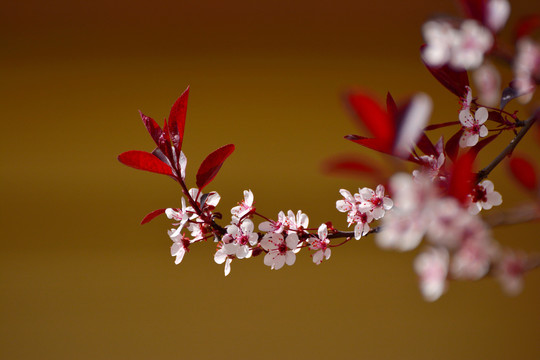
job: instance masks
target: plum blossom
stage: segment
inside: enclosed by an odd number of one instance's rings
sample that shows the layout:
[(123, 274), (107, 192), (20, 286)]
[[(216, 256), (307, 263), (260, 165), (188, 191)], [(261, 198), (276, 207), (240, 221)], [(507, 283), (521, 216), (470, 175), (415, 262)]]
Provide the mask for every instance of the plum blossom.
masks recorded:
[(477, 21), (470, 19), (466, 19), (461, 25), (458, 37), (453, 49), (450, 61), (451, 66), (457, 69), (474, 69), (478, 67), (482, 64), (484, 55), (493, 46), (493, 37), (489, 30), (482, 26)]
[[(184, 198), (182, 198), (181, 201), (182, 208), (176, 210), (168, 207), (165, 211), (166, 216), (171, 219), (179, 222), (174, 224), (179, 226), (175, 231), (173, 236), (177, 236), (182, 230), (185, 225), (189, 219), (189, 213), (186, 207), (186, 203)], [(193, 218), (197, 217), (195, 214)]]
[(445, 162), (445, 156), (444, 152), (440, 152), (438, 156), (430, 155), (424, 155), (419, 157), (418, 160), (422, 163), (423, 167), (421, 170), (413, 170), (412, 174), (414, 178), (421, 176), (425, 176), (433, 181), (437, 178), (442, 178), (440, 173), (443, 166)]
[[(228, 245), (235, 245), (235, 250), (234, 254), (238, 259), (246, 258), (251, 256), (251, 250), (249, 246), (256, 246), (258, 239), (258, 233), (253, 233), (254, 227), (253, 222), (249, 219), (245, 219), (239, 226), (235, 225), (231, 225), (227, 226), (227, 234), (223, 236), (222, 240), (226, 247), (232, 250), (232, 246)], [(233, 253), (228, 250), (228, 255), (233, 255)]]
[[(217, 207), (221, 197), (217, 192), (213, 191), (204, 195), (200, 190), (201, 189), (193, 188), (189, 190), (190, 198), (194, 199), (203, 212), (210, 212)], [(190, 207), (187, 209), (193, 212), (195, 211)]]
[(280, 211), (278, 214), (278, 219), (277, 221), (271, 220), (263, 222), (259, 224), (259, 230), (265, 232), (269, 232), (282, 233), (285, 229), (286, 226), (288, 226), (288, 219), (284, 212)]
[(419, 277), (419, 283), (422, 294), (427, 301), (435, 301), (447, 290), (447, 280), (449, 256), (447, 249), (441, 248), (430, 248), (417, 256), (414, 262), (414, 268)]
[(451, 272), (453, 277), (460, 279), (476, 280), (486, 275), (490, 268), (491, 262), (497, 251), (497, 248), (491, 237), (490, 233), (485, 223), (475, 216), (469, 216), (464, 224), (458, 229), (461, 243), (459, 248), (455, 252), (452, 259), (451, 268)]
[(472, 214), (477, 214), (483, 209), (488, 210), (495, 206), (499, 206), (502, 202), (502, 197), (500, 193), (494, 190), (494, 184), (489, 180), (484, 180), (473, 188), (473, 190), (469, 197), (470, 201), (469, 212)]
[(458, 36), (457, 30), (448, 22), (440, 20), (432, 20), (425, 23), (422, 28), (422, 33), (427, 45), (423, 50), (422, 55), (424, 60), (428, 65), (438, 67), (446, 64), (451, 59), (451, 53)]
[(244, 190), (244, 199), (239, 205), (232, 208), (231, 211), (232, 216), (237, 219), (241, 219), (249, 214), (254, 211), (253, 203), (254, 199), (254, 198), (253, 194), (251, 190)]
[(465, 86), (466, 90), (466, 92), (465, 96), (461, 97), (460, 96), (461, 111), (465, 110), (470, 111), (470, 109), (472, 101), (472, 90), (469, 86)]
[(385, 196), (385, 189), (383, 185), (378, 185), (375, 191), (369, 188), (363, 188), (359, 190), (359, 199), (361, 203), (365, 204), (368, 208), (372, 215), (375, 220), (381, 219), (385, 214), (385, 212), (391, 209), (393, 205), (393, 201), (387, 196)]
[(331, 241), (327, 238), (328, 234), (327, 225), (323, 224), (318, 228), (318, 232), (319, 238), (312, 237), (308, 239), (309, 244), (311, 250), (317, 250), (313, 255), (313, 262), (318, 265), (323, 261), (323, 258), (329, 259), (331, 255), (331, 250), (328, 246)]
[(487, 127), (483, 124), (487, 121), (488, 117), (488, 112), (486, 108), (480, 107), (475, 111), (474, 118), (470, 111), (466, 110), (462, 110), (459, 114), (459, 119), (462, 125), (463, 133), (459, 141), (460, 148), (471, 147), (478, 143), (479, 137), (484, 137), (488, 135), (488, 131)]
[(493, 106), (497, 105), (500, 99), (500, 90), (501, 78), (499, 73), (495, 67), (490, 62), (486, 61), (477, 69), (473, 73), (473, 78), (479, 93), (479, 99), (484, 105)]
[(486, 13), (486, 19), (485, 21), (487, 25), (492, 31), (497, 32), (505, 25), (508, 18), (510, 14), (510, 3), (506, 0), (489, 0), (486, 5), (487, 6)]
[(285, 239), (282, 234), (276, 233), (266, 233), (260, 244), (267, 253), (264, 259), (264, 264), (271, 267), (273, 269), (277, 270), (281, 268), (286, 264), (290, 266), (294, 264), (296, 257), (295, 253), (301, 249), (298, 247), (299, 241), (298, 235), (295, 233), (288, 234)]
[(422, 54), (424, 60), (428, 65), (436, 67), (448, 64), (455, 69), (461, 70), (462, 69), (469, 70), (477, 68), (482, 64), (485, 53), (490, 50), (493, 44), (493, 37), (489, 30), (484, 27), (476, 21), (471, 19), (468, 19), (462, 22), (459, 29), (454, 28), (450, 23), (442, 20), (432, 20), (425, 23), (422, 29), (423, 34), (426, 44)]
[(461, 231), (471, 215), (463, 208), (455, 198), (451, 197), (445, 197), (435, 202), (431, 207), (432, 215), (427, 227), (427, 236), (432, 244), (447, 247), (445, 248), (453, 249), (459, 246), (461, 239)]
[(521, 102), (526, 103), (530, 101), (532, 97), (536, 87), (535, 79), (540, 78), (540, 45), (539, 45), (528, 38), (524, 38), (519, 40), (516, 46), (517, 50), (517, 54), (514, 63), (514, 69), (515, 78), (512, 85), (516, 90), (519, 95), (526, 95), (519, 98)]
[(231, 265), (233, 257), (234, 256), (229, 255), (227, 250), (223, 244), (221, 244), (221, 247), (216, 252), (214, 256), (214, 260), (217, 264), (221, 264), (225, 263), (224, 272), (225, 276), (229, 275), (229, 274), (231, 270)]
[(190, 243), (189, 238), (185, 237), (185, 235), (180, 233), (173, 229), (168, 231), (169, 236), (173, 242), (173, 243), (170, 249), (171, 255), (176, 257), (175, 264), (179, 264), (182, 260), (185, 254), (185, 253), (189, 251), (188, 247)]
[(289, 210), (287, 216), (288, 220), (287, 221), (288, 233), (290, 234), (296, 232), (306, 232), (305, 229), (308, 228), (309, 223), (309, 219), (307, 215), (300, 210), (299, 210), (295, 216), (291, 209)]
[(416, 248), (424, 235), (431, 220), (431, 205), (438, 198), (433, 183), (428, 177), (421, 174), (414, 178), (410, 175), (403, 173), (398, 173), (391, 178), (389, 184), (393, 194), (394, 208), (385, 215), (382, 222), (382, 230), (376, 235), (376, 243), (383, 248), (391, 248), (402, 251), (407, 251)]
[(506, 250), (501, 256), (497, 263), (495, 270), (495, 274), (505, 292), (510, 295), (517, 295), (522, 291), (523, 285), (523, 277), (527, 269), (527, 257), (525, 253)]

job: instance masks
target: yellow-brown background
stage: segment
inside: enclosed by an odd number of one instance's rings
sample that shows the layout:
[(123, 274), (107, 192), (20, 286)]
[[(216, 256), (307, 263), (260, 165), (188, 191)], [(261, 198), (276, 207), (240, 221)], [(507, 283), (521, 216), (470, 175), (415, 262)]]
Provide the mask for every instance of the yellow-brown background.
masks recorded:
[[(494, 280), (452, 283), (449, 293), (433, 304), (422, 301), (412, 268), (413, 253), (402, 254), (380, 251), (369, 238), (334, 250), (331, 260), (314, 267), (306, 251), (299, 254), (296, 266), (273, 272), (262, 264), (262, 258), (233, 262), (231, 275), (224, 279), (222, 266), (213, 263), (213, 243), (195, 246), (178, 267), (169, 255), (168, 221), (163, 218), (141, 228), (137, 223), (148, 210), (179, 205), (179, 190), (169, 179), (120, 166), (115, 156), (128, 149), (152, 150), (152, 144), (138, 118), (138, 109), (160, 120), (167, 115), (170, 105), (189, 83), (191, 91), (184, 149), (188, 157), (188, 178), (207, 153), (227, 142), (238, 146), (211, 187), (223, 195), (219, 209), (225, 213), (242, 198), (242, 190), (252, 188), (260, 211), (273, 217), (280, 209), (304, 210), (314, 226), (329, 219), (343, 227), (343, 216), (333, 208), (340, 188), (351, 189), (372, 184), (358, 180), (322, 176), (319, 164), (331, 154), (363, 151), (342, 138), (344, 134), (361, 132), (347, 117), (339, 101), (339, 92), (356, 84), (382, 96), (389, 89), (398, 99), (416, 91), (427, 91), (435, 100), (434, 121), (447, 121), (456, 114), (455, 99), (431, 79), (418, 60), (421, 23), (434, 12), (457, 13), (452, 2), (397, 1), (393, 2), (343, 1), (152, 1), (56, 1), (16, 1), (1, 6), (2, 189), (1, 222), (1, 359), (140, 359), (163, 358), (200, 359), (296, 358), (391, 359), (540, 359), (540, 271), (527, 276), (525, 292), (515, 299), (504, 296)], [(504, 244), (538, 252), (538, 225), (497, 230), (496, 235)], [(501, 167), (493, 174), (507, 206), (519, 202), (521, 198)], [(514, 1), (515, 13), (523, 13), (526, 5), (539, 7), (530, 1)], [(538, 146), (528, 139), (521, 147), (538, 156)], [(509, 140), (508, 136), (496, 143), (499, 147)]]

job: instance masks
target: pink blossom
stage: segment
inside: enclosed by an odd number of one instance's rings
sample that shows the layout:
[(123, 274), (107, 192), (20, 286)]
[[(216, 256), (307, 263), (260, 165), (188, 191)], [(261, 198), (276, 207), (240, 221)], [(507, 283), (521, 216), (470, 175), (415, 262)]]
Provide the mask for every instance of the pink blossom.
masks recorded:
[(284, 212), (280, 211), (278, 215), (278, 219), (277, 221), (273, 221), (273, 220), (263, 222), (259, 224), (259, 230), (265, 232), (269, 232), (282, 233), (287, 225), (288, 225), (288, 219)]
[(458, 34), (451, 24), (447, 22), (439, 20), (432, 20), (425, 23), (422, 28), (422, 33), (427, 45), (423, 50), (422, 55), (425, 62), (431, 66), (438, 67), (446, 64), (450, 60), (453, 47), (457, 40)]
[(490, 50), (493, 44), (493, 37), (489, 30), (484, 27), (474, 20), (469, 19), (464, 21), (461, 25), (456, 42), (453, 47), (450, 62), (451, 66), (457, 69), (464, 69), (468, 70), (477, 68), (482, 64), (484, 55), (488, 51)]
[(237, 219), (241, 219), (249, 214), (254, 211), (253, 203), (254, 199), (254, 198), (253, 194), (251, 190), (244, 190), (244, 199), (239, 205), (232, 208), (231, 210), (231, 214)]
[(494, 190), (494, 184), (489, 180), (484, 180), (473, 188), (471, 195), (469, 196), (470, 202), (469, 211), (473, 214), (477, 214), (483, 209), (488, 210), (495, 206), (502, 204), (502, 197), (500, 193)]
[(360, 189), (360, 196), (362, 200), (368, 207), (372, 214), (374, 219), (377, 220), (383, 217), (386, 211), (390, 210), (393, 205), (393, 201), (387, 196), (385, 196), (385, 189), (383, 185), (378, 185), (375, 191), (369, 188), (364, 188)]
[(461, 111), (465, 110), (470, 111), (471, 104), (472, 100), (472, 91), (470, 87), (469, 86), (465, 86), (466, 90), (467, 91), (465, 96), (464, 97), (460, 97)]
[(510, 3), (506, 0), (489, 0), (486, 5), (487, 6), (486, 13), (486, 22), (488, 27), (495, 32), (497, 32), (505, 25), (508, 18), (510, 14)]
[(231, 265), (233, 258), (228, 252), (229, 252), (227, 248), (221, 243), (220, 247), (216, 252), (214, 256), (214, 260), (217, 264), (221, 264), (225, 263), (224, 273), (226, 277), (229, 274), (231, 270)]
[(507, 249), (501, 256), (497, 263), (495, 270), (495, 274), (505, 292), (510, 295), (517, 295), (523, 290), (523, 275), (525, 274), (527, 267), (527, 257), (525, 253), (521, 252), (515, 252)]
[(489, 270), (492, 259), (495, 255), (497, 250), (495, 243), (493, 242), (489, 231), (487, 227), (481, 219), (475, 216), (471, 216), (466, 223), (461, 226), (460, 235), (461, 244), (454, 254), (452, 259), (451, 270), (452, 275), (456, 278), (463, 279), (476, 280), (481, 278), (486, 275)]
[(289, 210), (287, 216), (288, 222), (287, 220), (288, 233), (290, 234), (296, 232), (306, 232), (305, 229), (307, 229), (309, 224), (309, 219), (307, 215), (303, 213), (300, 209), (295, 216), (291, 209)]
[(176, 257), (175, 264), (179, 264), (182, 260), (186, 252), (190, 250), (188, 248), (190, 240), (182, 234), (173, 229), (168, 231), (168, 234), (171, 239), (173, 243), (170, 249), (171, 255)]
[(535, 78), (540, 78), (540, 46), (528, 38), (524, 38), (519, 40), (516, 46), (517, 50), (517, 54), (514, 63), (514, 70), (515, 78), (513, 84), (519, 95), (526, 95), (519, 98), (522, 103), (528, 103), (532, 97), (536, 87)]
[(477, 109), (474, 116), (467, 110), (462, 110), (459, 114), (459, 119), (462, 125), (463, 133), (460, 139), (459, 144), (461, 148), (470, 147), (474, 146), (478, 143), (479, 137), (484, 137), (488, 135), (488, 131), (487, 127), (483, 124), (487, 121), (488, 117), (488, 112), (486, 108), (482, 107)]
[(186, 203), (184, 198), (182, 198), (181, 201), (182, 208), (176, 210), (168, 207), (165, 211), (166, 216), (170, 219), (172, 219), (179, 222), (173, 225), (178, 225), (178, 227), (173, 234), (174, 237), (179, 234), (189, 219), (189, 213), (186, 207)]
[(447, 284), (446, 280), (448, 272), (448, 267), (449, 255), (447, 250), (443, 248), (430, 248), (417, 256), (414, 262), (414, 268), (419, 277), (419, 283), (422, 294), (427, 301), (435, 301), (447, 290)]
[(329, 259), (331, 255), (331, 250), (328, 246), (331, 241), (326, 237), (328, 236), (327, 225), (323, 224), (318, 228), (318, 232), (319, 238), (312, 237), (308, 239), (309, 244), (311, 250), (317, 250), (313, 255), (313, 262), (318, 265), (323, 261), (323, 258)]
[(285, 263), (290, 266), (294, 264), (296, 257), (295, 253), (301, 249), (298, 247), (299, 241), (298, 235), (295, 233), (288, 234), (285, 239), (282, 234), (276, 233), (267, 233), (261, 241), (260, 246), (268, 252), (265, 256), (264, 260), (264, 264), (276, 270), (281, 269)]
[(482, 26), (476, 20), (468, 19), (462, 22), (459, 29), (454, 28), (450, 23), (442, 20), (432, 20), (424, 24), (422, 30), (426, 45), (422, 53), (424, 61), (430, 66), (437, 67), (448, 64), (455, 69), (461, 70), (462, 69), (469, 70), (477, 68), (482, 64), (485, 53), (490, 50), (493, 44), (493, 37), (489, 30)]
[(432, 244), (447, 247), (445, 248), (453, 249), (459, 246), (461, 239), (460, 234), (462, 229), (470, 217), (471, 216), (459, 203), (454, 197), (445, 197), (435, 202), (431, 207), (432, 216), (427, 228), (427, 236)]
[(487, 61), (473, 72), (473, 78), (479, 93), (479, 100), (484, 104), (488, 106), (493, 106), (497, 105), (500, 99), (500, 92), (501, 80), (499, 72), (497, 70), (490, 62)]
[(227, 255), (235, 255), (237, 259), (248, 258), (251, 256), (251, 250), (249, 246), (254, 246), (257, 244), (258, 234), (253, 232), (254, 226), (253, 222), (249, 219), (244, 219), (240, 226), (234, 225), (227, 226), (227, 234), (223, 236), (222, 240), (227, 248)]

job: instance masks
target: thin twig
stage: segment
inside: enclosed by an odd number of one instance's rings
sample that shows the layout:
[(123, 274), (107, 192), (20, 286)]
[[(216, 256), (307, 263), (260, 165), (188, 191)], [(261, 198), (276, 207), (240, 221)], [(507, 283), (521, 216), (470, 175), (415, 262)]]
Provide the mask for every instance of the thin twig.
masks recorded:
[(506, 156), (510, 155), (517, 145), (522, 139), (532, 126), (535, 122), (540, 112), (536, 112), (533, 116), (526, 120), (524, 126), (516, 136), (504, 150), (495, 157), (491, 163), (487, 166), (478, 172), (477, 176), (476, 183), (478, 183), (487, 177), (490, 173)]

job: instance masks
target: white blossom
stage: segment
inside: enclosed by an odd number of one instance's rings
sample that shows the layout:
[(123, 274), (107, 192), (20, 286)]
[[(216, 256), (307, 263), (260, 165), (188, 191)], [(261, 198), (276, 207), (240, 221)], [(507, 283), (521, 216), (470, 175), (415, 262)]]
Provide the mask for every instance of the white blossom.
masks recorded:
[(479, 137), (484, 137), (488, 135), (488, 131), (487, 127), (483, 124), (487, 121), (488, 117), (488, 112), (485, 107), (478, 108), (473, 116), (470, 111), (466, 110), (460, 111), (459, 115), (459, 119), (462, 125), (463, 133), (459, 141), (460, 148), (471, 147), (478, 143)]
[(295, 253), (301, 249), (298, 246), (299, 240), (298, 235), (295, 233), (288, 234), (285, 239), (282, 234), (276, 233), (266, 233), (261, 242), (261, 247), (267, 251), (264, 260), (264, 264), (271, 267), (273, 269), (277, 270), (281, 268), (286, 264), (290, 266), (294, 264), (296, 257)]
[(473, 188), (473, 190), (469, 198), (470, 203), (469, 210), (472, 214), (477, 214), (483, 209), (488, 210), (495, 206), (502, 204), (502, 197), (500, 193), (494, 190), (494, 185), (492, 181), (488, 180), (484, 180)]
[(447, 290), (447, 284), (446, 280), (448, 272), (448, 267), (449, 255), (447, 250), (443, 248), (430, 248), (417, 256), (414, 262), (414, 268), (419, 277), (419, 283), (422, 294), (427, 301), (435, 301)]
[(318, 228), (318, 232), (319, 238), (312, 237), (308, 239), (310, 246), (310, 250), (317, 250), (313, 255), (313, 262), (318, 265), (322, 262), (324, 258), (329, 259), (331, 255), (331, 250), (328, 246), (331, 241), (327, 238), (328, 234), (327, 225), (323, 224)]

